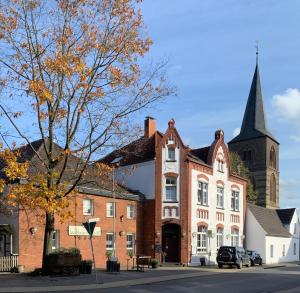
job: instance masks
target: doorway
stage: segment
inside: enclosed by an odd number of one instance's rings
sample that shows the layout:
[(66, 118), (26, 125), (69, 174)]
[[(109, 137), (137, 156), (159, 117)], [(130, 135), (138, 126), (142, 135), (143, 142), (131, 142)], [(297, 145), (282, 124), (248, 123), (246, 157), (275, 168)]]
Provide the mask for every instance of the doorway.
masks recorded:
[(181, 230), (179, 225), (172, 223), (167, 224), (163, 225), (162, 230), (162, 251), (166, 253), (165, 260), (167, 262), (180, 262), (180, 240)]

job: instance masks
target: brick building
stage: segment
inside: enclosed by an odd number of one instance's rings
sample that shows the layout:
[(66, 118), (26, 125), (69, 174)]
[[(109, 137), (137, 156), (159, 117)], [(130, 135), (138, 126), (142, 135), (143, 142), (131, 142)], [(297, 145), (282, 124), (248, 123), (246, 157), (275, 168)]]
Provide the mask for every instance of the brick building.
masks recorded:
[(224, 244), (242, 245), (244, 237), (244, 228), (246, 196), (246, 183), (244, 179), (231, 174), (230, 167), (228, 149), (224, 141), (224, 134), (222, 130), (216, 131), (213, 143), (208, 147), (196, 149), (192, 149), (185, 145), (175, 127), (175, 122), (172, 118), (168, 124), (168, 128), (164, 133), (157, 131), (155, 118), (147, 117), (145, 121), (144, 136), (125, 147), (106, 156), (102, 161), (109, 163), (117, 157), (122, 157), (118, 171), (118, 181), (131, 189), (138, 190), (145, 195), (143, 210), (144, 235), (143, 240), (143, 253), (163, 260), (163, 252), (167, 262), (177, 262), (189, 264), (200, 264), (200, 257), (205, 257), (208, 262), (215, 262), (218, 247)]
[[(52, 249), (75, 247), (80, 249), (83, 259), (92, 259), (89, 237), (82, 224), (92, 218), (99, 218), (93, 236), (93, 241), (96, 265), (104, 268), (106, 260), (106, 251), (113, 251), (114, 240), (113, 225), (114, 206), (113, 202), (112, 183), (111, 178), (106, 178), (100, 183), (90, 177), (88, 181), (82, 181), (77, 189), (78, 193), (72, 200), (70, 209), (73, 215), (72, 219), (62, 223), (58, 217), (55, 218), (55, 230), (52, 240)], [(13, 254), (19, 254), (19, 264), (25, 266), (25, 270), (28, 271), (41, 266), (44, 234), (44, 220), (43, 213), (17, 208), (13, 208), (9, 217), (0, 214), (0, 238), (1, 256), (7, 256)], [(142, 234), (141, 229), (142, 221), (140, 220), (142, 208), (141, 196), (126, 189), (116, 184), (115, 189), (115, 239), (116, 255), (120, 261), (122, 266), (126, 266), (127, 252), (139, 253)], [(21, 158), (29, 161), (29, 174), (34, 174), (37, 172), (43, 172), (36, 156), (28, 144), (27, 146), (21, 148)], [(42, 158), (43, 156), (42, 139), (31, 144)], [(74, 166), (70, 166), (70, 170), (74, 170)], [(56, 149), (60, 147), (55, 145)]]

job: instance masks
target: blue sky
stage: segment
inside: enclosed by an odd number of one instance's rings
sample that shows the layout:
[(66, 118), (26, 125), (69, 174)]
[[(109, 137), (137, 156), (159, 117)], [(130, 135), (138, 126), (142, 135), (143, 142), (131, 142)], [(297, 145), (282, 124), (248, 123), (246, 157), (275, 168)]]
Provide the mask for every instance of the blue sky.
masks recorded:
[(159, 129), (165, 131), (169, 118), (174, 117), (176, 126), (185, 142), (193, 148), (211, 144), (216, 129), (223, 128), (227, 142), (233, 137), (233, 131), (241, 125), (255, 65), (255, 41), (259, 40), (259, 66), (266, 112), (269, 129), (280, 143), (280, 169), (281, 207), (300, 207), (300, 56), (300, 2), (296, 0), (279, 1), (275, 0), (225, 0), (221, 1), (213, 0), (206, 1), (192, 0), (146, 0), (142, 5), (142, 10), (149, 35), (155, 41), (148, 57), (153, 60), (169, 58), (168, 71), (169, 80), (178, 88), (178, 97), (171, 97), (147, 113), (157, 119)]

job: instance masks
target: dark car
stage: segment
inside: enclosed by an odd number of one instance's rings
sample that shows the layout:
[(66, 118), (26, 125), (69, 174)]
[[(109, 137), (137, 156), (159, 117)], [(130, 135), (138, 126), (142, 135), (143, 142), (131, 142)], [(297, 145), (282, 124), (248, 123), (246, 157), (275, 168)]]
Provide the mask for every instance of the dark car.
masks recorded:
[(249, 256), (245, 251), (243, 247), (227, 246), (221, 246), (218, 251), (217, 258), (218, 267), (222, 269), (223, 265), (235, 266), (239, 269), (241, 269), (242, 265), (249, 267), (251, 264)]
[(259, 253), (253, 250), (247, 250), (247, 255), (248, 253), (251, 262), (251, 266), (253, 266), (257, 264), (261, 266), (262, 264), (262, 259)]

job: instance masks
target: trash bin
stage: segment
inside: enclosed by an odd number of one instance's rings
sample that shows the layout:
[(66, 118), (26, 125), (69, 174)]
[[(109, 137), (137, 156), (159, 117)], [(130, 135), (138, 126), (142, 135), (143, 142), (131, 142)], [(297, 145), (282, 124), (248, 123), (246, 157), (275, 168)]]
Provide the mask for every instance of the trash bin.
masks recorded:
[(120, 272), (120, 263), (118, 261), (114, 261), (108, 260), (106, 263), (106, 271), (109, 272)]

